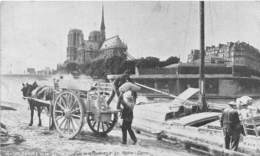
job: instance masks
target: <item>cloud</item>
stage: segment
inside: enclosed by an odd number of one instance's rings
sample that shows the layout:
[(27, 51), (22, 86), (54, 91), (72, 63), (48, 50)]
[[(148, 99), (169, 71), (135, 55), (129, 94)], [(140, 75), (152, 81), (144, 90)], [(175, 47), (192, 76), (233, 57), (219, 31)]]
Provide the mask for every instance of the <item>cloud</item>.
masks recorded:
[[(99, 29), (101, 17), (101, 2), (9, 2), (5, 1), (2, 6), (2, 25), (1, 29), (2, 35), (2, 51), (6, 66), (13, 62), (13, 68), (19, 69), (29, 67), (35, 67), (39, 68), (47, 66), (55, 68), (57, 63), (63, 62), (66, 58), (67, 38), (67, 34), (70, 29), (75, 28), (82, 29), (86, 40), (90, 31)], [(107, 37), (118, 35), (125, 41), (131, 54), (136, 57), (149, 56), (155, 56), (163, 59), (172, 56), (180, 56), (185, 60), (190, 50), (199, 47), (199, 15), (198, 2), (104, 2), (105, 10), (105, 20)], [(206, 26), (206, 43), (209, 45), (239, 40), (248, 42), (260, 49), (260, 32), (259, 28), (260, 24), (260, 3), (252, 2), (206, 2)]]

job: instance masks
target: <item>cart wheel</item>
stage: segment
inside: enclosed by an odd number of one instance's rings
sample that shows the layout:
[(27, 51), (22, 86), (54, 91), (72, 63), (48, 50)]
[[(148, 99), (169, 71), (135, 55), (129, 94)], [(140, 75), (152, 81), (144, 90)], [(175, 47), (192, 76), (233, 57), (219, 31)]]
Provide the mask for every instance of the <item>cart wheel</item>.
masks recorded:
[(57, 96), (57, 97), (54, 104), (53, 117), (56, 128), (60, 134), (64, 137), (69, 138), (74, 138), (80, 131), (84, 123), (83, 121), (84, 117), (84, 108), (78, 97), (75, 93), (69, 91), (65, 91), (61, 93)]
[(95, 133), (99, 135), (104, 135), (108, 133), (112, 130), (116, 123), (118, 119), (117, 114), (118, 113), (113, 113), (110, 121), (106, 121), (104, 122), (100, 121), (96, 121), (94, 120), (94, 116), (93, 114), (89, 114), (87, 117), (87, 122), (91, 130)]

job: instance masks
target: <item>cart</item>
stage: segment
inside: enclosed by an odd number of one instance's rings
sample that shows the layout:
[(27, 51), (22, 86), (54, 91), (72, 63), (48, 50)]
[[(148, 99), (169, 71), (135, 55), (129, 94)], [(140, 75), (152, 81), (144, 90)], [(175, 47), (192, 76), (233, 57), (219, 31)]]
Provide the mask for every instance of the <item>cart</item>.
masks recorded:
[(116, 123), (118, 119), (117, 115), (120, 110), (113, 108), (108, 106), (106, 102), (108, 98), (112, 91), (112, 83), (96, 83), (94, 87), (88, 91), (72, 88), (74, 89), (68, 88), (64, 88), (57, 94), (53, 103), (53, 107), (52, 114), (53, 118), (57, 131), (64, 137), (69, 138), (73, 138), (79, 134), (85, 122), (86, 121), (90, 128), (93, 132), (99, 135), (104, 135), (108, 133), (112, 130)]

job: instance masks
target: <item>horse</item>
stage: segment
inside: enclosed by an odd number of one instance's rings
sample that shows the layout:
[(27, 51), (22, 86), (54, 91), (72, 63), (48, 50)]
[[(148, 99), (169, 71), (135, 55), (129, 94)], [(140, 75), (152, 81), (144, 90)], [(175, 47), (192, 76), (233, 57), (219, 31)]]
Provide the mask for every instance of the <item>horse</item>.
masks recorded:
[[(31, 115), (29, 126), (32, 126), (33, 124), (34, 109), (37, 108), (38, 114), (39, 123), (38, 124), (39, 127), (42, 126), (41, 118), (41, 114), (43, 107), (47, 107), (48, 111), (50, 110), (51, 105), (47, 106), (46, 105), (46, 104), (36, 101), (30, 98), (32, 98), (39, 99), (47, 101), (53, 100), (54, 96), (53, 97), (54, 90), (53, 88), (46, 86), (37, 86), (39, 85), (35, 82), (32, 84), (26, 83), (25, 85), (23, 82), (21, 92), (22, 90), (23, 97), (28, 97), (28, 102), (30, 107)], [(54, 123), (52, 119), (51, 128), (52, 130), (54, 127)]]

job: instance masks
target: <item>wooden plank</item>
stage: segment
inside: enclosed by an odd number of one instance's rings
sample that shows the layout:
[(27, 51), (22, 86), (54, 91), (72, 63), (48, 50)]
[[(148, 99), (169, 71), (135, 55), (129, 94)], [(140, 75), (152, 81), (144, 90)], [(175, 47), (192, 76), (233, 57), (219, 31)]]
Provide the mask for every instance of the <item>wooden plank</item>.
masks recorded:
[[(150, 120), (144, 119), (134, 118), (133, 125), (135, 129), (153, 134), (158, 133), (163, 133), (165, 137), (166, 137), (171, 140), (179, 140), (191, 145), (203, 146), (208, 148), (211, 155), (218, 155), (219, 153), (230, 155), (245, 155), (245, 154), (237, 152), (235, 152), (223, 149), (222, 147), (224, 144), (222, 132), (221, 130), (215, 130), (205, 129), (207, 128), (202, 129), (195, 127), (179, 125), (171, 125), (163, 124), (163, 122), (155, 122)], [(241, 142), (239, 146), (239, 150), (243, 152), (250, 153), (250, 155), (255, 155), (255, 156), (259, 155), (260, 146), (259, 148), (260, 138), (259, 138), (248, 136), (246, 137), (245, 137), (243, 142)]]
[[(178, 126), (174, 126), (174, 129), (180, 130), (178, 131), (172, 131), (172, 129), (167, 130), (163, 130), (157, 127), (162, 127), (162, 125), (160, 126), (157, 124), (153, 123), (149, 123), (149, 127), (147, 124), (144, 120), (140, 121), (134, 121), (133, 128), (139, 131), (151, 134), (155, 136), (155, 137), (159, 137), (160, 134), (163, 134), (163, 138), (167, 140), (175, 141), (177, 140), (187, 145), (187, 147), (193, 147), (195, 146), (204, 147), (204, 149), (208, 149), (207, 151), (210, 155), (217, 156), (221, 155), (234, 156), (246, 156), (247, 154), (242, 153), (225, 149), (221, 147), (223, 144), (223, 140), (220, 138), (218, 138), (219, 142), (217, 143), (215, 138), (212, 143), (212, 139), (207, 139), (210, 137), (207, 135), (203, 137), (202, 138), (203, 134), (200, 135), (196, 134), (200, 132), (196, 131), (196, 127), (187, 127), (189, 128), (180, 125)], [(194, 136), (188, 134), (193, 132)], [(258, 152), (253, 155), (257, 156)], [(183, 131), (182, 133), (179, 131)]]
[(228, 156), (248, 156), (248, 154), (243, 153), (235, 151), (227, 150), (223, 148), (217, 146), (206, 144), (202, 142), (195, 140), (184, 137), (173, 135), (168, 135), (166, 134), (168, 138), (166, 139), (173, 140), (177, 140), (185, 144), (187, 149), (195, 146), (202, 148), (207, 149), (207, 153), (208, 153), (213, 156), (219, 156), (223, 155)]
[(101, 114), (109, 114), (121, 112), (122, 111), (118, 109), (116, 110), (104, 110), (106, 111), (101, 110), (100, 113)]
[(147, 85), (143, 85), (139, 83), (134, 83), (137, 85), (144, 88), (154, 91), (160, 93), (164, 95), (166, 95), (173, 98), (176, 98), (178, 96), (171, 94), (167, 93), (154, 88), (146, 86)]
[(189, 88), (187, 89), (177, 96), (166, 92), (164, 92), (160, 90), (138, 83), (134, 83), (139, 86), (153, 91), (170, 97), (175, 99), (172, 102), (173, 105), (182, 105), (191, 106), (198, 105), (198, 103), (197, 102), (193, 102), (189, 100), (188, 99), (195, 94), (199, 92), (199, 89), (197, 88)]
[[(149, 126), (143, 121), (136, 121), (134, 120), (133, 128), (141, 132), (152, 134), (154, 136), (158, 138), (160, 134), (164, 134), (162, 135), (165, 140), (175, 141), (177, 140), (187, 145), (187, 147), (190, 147), (199, 146), (209, 150), (207, 151), (210, 155), (217, 156), (221, 155), (234, 156), (246, 156), (247, 154), (242, 153), (234, 151), (224, 149), (221, 147), (223, 143), (221, 142), (218, 144), (210, 144), (209, 142), (205, 142), (202, 138), (201, 140), (199, 135), (196, 137), (191, 137), (188, 135), (186, 135), (187, 133), (184, 134), (171, 132), (167, 131), (163, 131), (161, 130), (163, 129), (157, 128), (162, 126), (159, 126), (154, 123), (150, 123)], [(189, 130), (191, 134), (196, 128), (194, 127), (190, 127), (192, 128), (185, 128), (185, 131)], [(184, 128), (185, 127), (180, 125), (178, 129)], [(256, 152), (255, 156), (258, 154)], [(175, 128), (177, 127), (176, 125)]]
[(12, 107), (8, 106), (5, 106), (1, 104), (0, 106), (0, 110), (14, 110), (15, 112), (16, 109)]
[[(187, 141), (187, 143), (192, 143), (199, 146), (204, 145), (206, 146), (204, 147), (213, 146), (209, 148), (209, 152), (216, 151), (223, 153), (221, 146), (222, 147), (224, 143), (223, 138), (222, 129), (210, 129), (206, 127), (199, 127), (184, 126), (181, 124), (174, 124), (165, 122), (164, 117), (165, 115), (160, 107), (153, 107), (153, 105), (137, 105), (134, 110), (134, 114), (133, 127), (140, 131), (148, 132), (152, 134), (158, 133), (164, 133), (168, 137), (172, 136), (177, 137), (181, 137), (192, 141)], [(258, 154), (257, 151), (260, 151), (260, 138), (249, 136), (244, 137), (244, 141), (239, 144), (239, 149), (244, 152), (254, 152)]]

